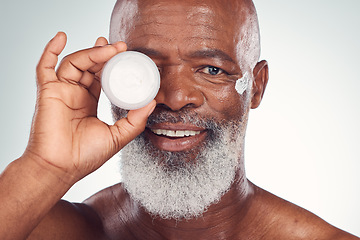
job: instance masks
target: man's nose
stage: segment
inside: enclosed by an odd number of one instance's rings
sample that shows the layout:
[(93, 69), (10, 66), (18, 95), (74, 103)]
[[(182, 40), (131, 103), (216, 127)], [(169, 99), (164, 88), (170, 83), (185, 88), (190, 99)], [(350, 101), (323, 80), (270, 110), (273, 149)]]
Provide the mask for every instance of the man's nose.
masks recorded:
[(158, 105), (164, 105), (173, 111), (177, 111), (186, 108), (196, 108), (200, 106), (204, 103), (204, 95), (200, 90), (194, 79), (193, 73), (189, 70), (187, 71), (178, 67), (173, 67), (164, 68), (161, 72), (161, 79), (160, 88), (158, 93), (155, 99)]

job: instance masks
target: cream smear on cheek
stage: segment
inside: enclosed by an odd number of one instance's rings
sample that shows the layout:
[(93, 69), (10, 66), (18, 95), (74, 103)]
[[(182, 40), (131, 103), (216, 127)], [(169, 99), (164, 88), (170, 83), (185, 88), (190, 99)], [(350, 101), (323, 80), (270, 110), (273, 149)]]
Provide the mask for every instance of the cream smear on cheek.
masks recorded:
[(242, 78), (238, 79), (236, 82), (235, 88), (237, 92), (241, 95), (247, 90), (249, 86), (250, 78), (248, 72), (245, 72), (245, 73)]

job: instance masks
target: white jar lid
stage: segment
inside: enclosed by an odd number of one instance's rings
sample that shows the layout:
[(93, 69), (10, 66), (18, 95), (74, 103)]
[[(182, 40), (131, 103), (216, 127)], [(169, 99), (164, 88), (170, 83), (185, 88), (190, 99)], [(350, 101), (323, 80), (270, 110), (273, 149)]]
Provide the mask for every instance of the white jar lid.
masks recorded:
[(103, 70), (101, 82), (103, 90), (108, 98), (112, 103), (120, 108), (128, 110), (137, 109), (145, 106), (155, 98), (160, 87), (160, 75), (156, 64), (147, 56), (139, 52), (131, 51), (126, 51), (116, 55), (107, 62)]

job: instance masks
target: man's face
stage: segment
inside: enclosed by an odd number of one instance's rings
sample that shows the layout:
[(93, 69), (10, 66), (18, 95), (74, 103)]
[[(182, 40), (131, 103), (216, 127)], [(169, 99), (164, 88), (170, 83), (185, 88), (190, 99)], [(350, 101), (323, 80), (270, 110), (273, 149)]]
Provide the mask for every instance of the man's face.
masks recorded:
[[(156, 98), (157, 106), (154, 112), (149, 118), (145, 132), (124, 149), (122, 157), (123, 182), (131, 196), (143, 204), (151, 213), (167, 218), (179, 218), (199, 215), (212, 203), (218, 200), (229, 188), (234, 178), (236, 169), (243, 171), (242, 154), (243, 143), (250, 101), (251, 80), (244, 93), (240, 93), (235, 89), (236, 81), (244, 76), (246, 72), (252, 77), (251, 67), (244, 64), (245, 51), (239, 45), (242, 30), (241, 23), (233, 20), (232, 4), (226, 4), (225, 8), (220, 1), (208, 1), (204, 4), (200, 4), (196, 1), (125, 1), (126, 20), (122, 19), (119, 32), (112, 33), (111, 39), (126, 41), (129, 50), (142, 52), (152, 58), (157, 65), (161, 74), (161, 86)], [(119, 118), (122, 114), (122, 110), (114, 109), (115, 117)]]
[[(135, 18), (120, 27), (124, 33), (121, 40), (127, 43), (128, 49), (142, 52), (152, 58), (159, 68), (161, 75), (161, 87), (156, 99), (158, 106), (153, 115), (166, 111), (172, 113), (183, 111), (188, 111), (198, 115), (219, 121), (242, 120), (248, 109), (248, 91), (241, 95), (235, 90), (235, 84), (237, 79), (241, 78), (248, 69), (241, 69), (241, 50), (237, 43), (240, 38), (240, 28), (237, 21), (233, 21), (234, 15), (229, 13), (231, 6), (224, 7), (221, 1), (208, 1), (204, 4), (200, 4), (196, 1), (142, 1), (132, 4), (137, 7), (130, 8), (134, 13)], [(146, 136), (159, 150), (175, 152), (184, 151), (196, 148), (204, 142), (208, 134), (207, 129), (190, 124), (174, 123), (167, 122), (165, 123), (154, 123), (145, 130)], [(188, 137), (183, 135), (189, 134), (194, 135)], [(172, 137), (173, 133), (179, 137)]]

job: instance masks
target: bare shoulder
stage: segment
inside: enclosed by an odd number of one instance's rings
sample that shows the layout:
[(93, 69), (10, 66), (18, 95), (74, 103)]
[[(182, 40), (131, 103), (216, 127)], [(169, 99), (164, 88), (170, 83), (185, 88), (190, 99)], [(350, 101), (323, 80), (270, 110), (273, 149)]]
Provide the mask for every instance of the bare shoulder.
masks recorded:
[(359, 238), (341, 230), (331, 225), (319, 217), (312, 213), (296, 205), (278, 197), (262, 189), (257, 188), (257, 200), (261, 205), (262, 210), (267, 212), (267, 217), (265, 218), (268, 224), (267, 236), (272, 236), (272, 239), (304, 239), (349, 240), (355, 240)]
[(131, 203), (128, 199), (128, 196), (123, 189), (121, 184), (117, 184), (101, 191), (93, 195), (82, 203), (71, 203), (63, 200), (59, 201), (31, 234), (28, 239), (33, 240), (49, 239), (56, 240), (56, 239), (79, 240), (83, 239), (89, 240), (94, 239), (98, 240), (113, 239), (111, 238), (119, 239), (119, 235), (113, 236), (114, 234), (118, 234), (124, 231), (121, 226), (126, 225), (127, 220), (132, 219), (125, 215), (131, 211), (128, 210)]
[(113, 203), (120, 201), (122, 198), (127, 196), (127, 194), (124, 188), (123, 187), (122, 183), (119, 183), (104, 189), (98, 192), (87, 199), (83, 202), (85, 204), (96, 208), (99, 207), (104, 204), (109, 205), (109, 203)]
[(98, 215), (102, 223), (107, 223), (105, 222), (115, 214), (118, 218), (121, 214), (121, 209), (126, 209), (131, 208), (131, 204), (132, 204), (128, 195), (124, 189), (121, 183), (117, 184), (102, 190), (84, 201), (83, 203), (95, 211)]
[(76, 203), (72, 203), (62, 200), (55, 205), (44, 219), (40, 223), (37, 227), (31, 234), (28, 239), (34, 239), (38, 240), (41, 239), (74, 239), (78, 240), (83, 239), (106, 239), (105, 235), (103, 234), (101, 221), (95, 212), (88, 206), (84, 204)]
[(84, 203), (96, 212), (102, 224), (105, 234), (111, 239), (119, 239), (120, 235), (124, 239), (130, 239), (128, 234), (137, 229), (134, 226), (134, 222), (138, 220), (137, 213), (138, 206), (135, 205), (136, 203), (130, 199), (128, 193), (124, 190), (123, 185), (120, 183), (103, 190), (90, 197), (90, 198), (84, 201)]

